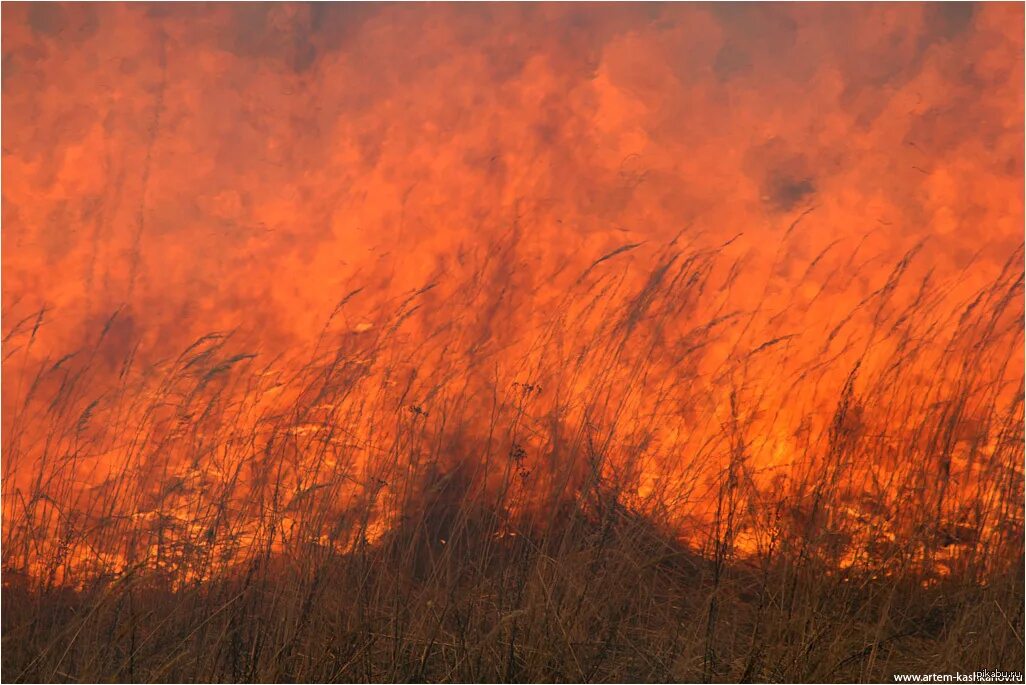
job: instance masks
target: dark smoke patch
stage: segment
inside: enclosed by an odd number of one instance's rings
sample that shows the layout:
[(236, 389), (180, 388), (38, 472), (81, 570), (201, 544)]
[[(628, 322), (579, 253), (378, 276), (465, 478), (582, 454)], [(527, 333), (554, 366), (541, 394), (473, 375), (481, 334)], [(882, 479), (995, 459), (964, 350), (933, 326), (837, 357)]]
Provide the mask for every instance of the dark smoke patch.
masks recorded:
[(28, 2), (27, 20), (29, 27), (38, 35), (74, 41), (85, 39), (93, 35), (98, 28), (98, 18), (94, 7), (88, 4), (75, 4), (71, 5), (55, 2)]
[(721, 24), (727, 34), (744, 39), (753, 44), (760, 44), (766, 47), (789, 48), (793, 47), (796, 41), (798, 24), (787, 8), (778, 4), (743, 3), (716, 3), (709, 9)]
[(54, 35), (60, 32), (64, 25), (63, 16), (63, 7), (57, 3), (31, 3), (28, 10), (28, 23), (32, 30), (39, 34)]
[(311, 40), (320, 50), (329, 51), (342, 49), (356, 37), (367, 20), (375, 16), (385, 6), (376, 3), (319, 2), (310, 4), (309, 26), (312, 35)]
[(221, 41), (221, 47), (240, 57), (250, 57), (275, 61), (285, 65), (295, 72), (303, 72), (313, 64), (317, 56), (317, 49), (311, 41), (312, 33), (308, 14), (302, 13), (292, 16), (285, 14), (278, 4), (256, 4), (240, 3), (240, 7), (232, 9), (232, 20)]
[(747, 51), (732, 43), (728, 43), (723, 46), (717, 54), (713, 67), (716, 74), (721, 80), (727, 80), (736, 75), (749, 71), (752, 66), (752, 60)]
[(764, 186), (764, 196), (766, 200), (774, 210), (782, 212), (788, 211), (794, 208), (816, 191), (812, 178), (799, 178), (784, 174), (772, 174), (768, 177)]
[(790, 211), (804, 202), (817, 191), (815, 176), (812, 172), (807, 157), (785, 141), (778, 138), (774, 138), (751, 149), (747, 155), (746, 166), (749, 172), (757, 178), (761, 178), (761, 198), (770, 211), (779, 212)]
[(715, 73), (723, 81), (752, 70), (756, 66), (778, 71), (798, 80), (808, 78), (811, 65), (797, 58), (798, 24), (791, 10), (780, 5), (739, 3), (716, 3), (708, 9), (723, 29), (724, 43), (716, 57), (713, 67)]
[(967, 2), (941, 2), (926, 4), (924, 11), (924, 33), (923, 40), (927, 43), (953, 39), (966, 32), (971, 26), (976, 10), (975, 3)]

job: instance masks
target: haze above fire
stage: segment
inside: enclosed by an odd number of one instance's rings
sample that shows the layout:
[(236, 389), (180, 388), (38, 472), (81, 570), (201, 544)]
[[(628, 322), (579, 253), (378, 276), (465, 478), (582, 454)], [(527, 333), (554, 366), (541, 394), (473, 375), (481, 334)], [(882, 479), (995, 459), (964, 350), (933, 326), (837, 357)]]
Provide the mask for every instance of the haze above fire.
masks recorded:
[[(52, 309), (44, 353), (67, 347), (122, 305), (121, 336), (147, 336), (149, 349), (168, 354), (205, 332), (259, 320), (259, 344), (280, 349), (314, 335), (339, 299), (355, 286), (384, 297), (458, 275), (490, 243), (517, 233), (515, 285), (527, 291), (546, 288), (557, 270), (572, 280), (597, 257), (627, 243), (645, 243), (639, 254), (678, 235), (692, 246), (716, 246), (740, 233), (737, 254), (747, 254), (759, 293), (777, 241), (799, 215), (812, 208), (772, 275), (769, 307), (789, 305), (794, 282), (824, 248), (840, 240), (823, 264), (841, 265), (857, 249), (884, 274), (903, 253), (925, 237), (923, 265), (948, 278), (972, 262), (1000, 263), (1021, 239), (1023, 138), (1021, 5), (630, 5), (357, 6), (324, 4), (242, 6), (25, 4), (4, 6), (4, 312), (13, 321), (43, 306)], [(867, 282), (840, 296), (847, 307), (875, 286)], [(963, 276), (967, 288), (986, 280), (976, 268)]]

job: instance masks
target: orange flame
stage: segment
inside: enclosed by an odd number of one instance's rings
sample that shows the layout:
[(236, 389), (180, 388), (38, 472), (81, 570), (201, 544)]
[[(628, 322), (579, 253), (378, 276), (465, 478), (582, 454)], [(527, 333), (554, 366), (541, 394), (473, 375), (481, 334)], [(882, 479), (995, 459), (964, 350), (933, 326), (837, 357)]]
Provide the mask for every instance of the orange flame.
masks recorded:
[(539, 520), (601, 482), (617, 503), (657, 517), (696, 545), (754, 554), (793, 529), (820, 545), (837, 565), (956, 564), (966, 541), (1021, 539), (1022, 326), (1023, 124), (1021, 5), (727, 6), (377, 6), (321, 5), (211, 6), (24, 4), (4, 6), (3, 383), (5, 566), (61, 577), (156, 562), (201, 578), (260, 545), (279, 550), (298, 542), (343, 548), (396, 529), (418, 482), (433, 493), (468, 492)]

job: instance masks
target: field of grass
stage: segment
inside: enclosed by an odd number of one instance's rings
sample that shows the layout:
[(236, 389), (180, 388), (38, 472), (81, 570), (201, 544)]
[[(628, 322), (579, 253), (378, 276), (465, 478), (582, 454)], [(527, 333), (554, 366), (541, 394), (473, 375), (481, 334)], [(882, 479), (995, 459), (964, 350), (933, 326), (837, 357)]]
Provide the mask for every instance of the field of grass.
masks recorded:
[(812, 261), (801, 280), (835, 296), (774, 299), (724, 250), (690, 249), (672, 243), (659, 249), (624, 245), (549, 290), (524, 278), (502, 245), (460, 282), (444, 278), (394, 300), (376, 301), (357, 289), (343, 299), (309, 349), (273, 355), (259, 345), (259, 325), (206, 334), (167, 357), (152, 353), (122, 310), (96, 325), (80, 349), (40, 357), (50, 313), (5, 319), (4, 362), (2, 678), (8, 682), (51, 681), (454, 681), (459, 682), (618, 681), (774, 682), (887, 681), (892, 674), (1021, 669), (1023, 662), (1023, 278), (1021, 249), (975, 289), (961, 276), (944, 282), (920, 267), (915, 252), (866, 274), (850, 262)]

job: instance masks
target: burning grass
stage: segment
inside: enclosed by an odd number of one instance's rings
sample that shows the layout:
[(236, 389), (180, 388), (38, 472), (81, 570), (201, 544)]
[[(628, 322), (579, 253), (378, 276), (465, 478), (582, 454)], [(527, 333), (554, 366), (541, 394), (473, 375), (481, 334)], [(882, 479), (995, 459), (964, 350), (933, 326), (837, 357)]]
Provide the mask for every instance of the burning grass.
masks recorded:
[[(818, 310), (817, 294), (774, 308), (751, 296), (751, 276), (728, 249), (623, 246), (579, 272), (557, 271), (565, 286), (540, 294), (516, 272), (516, 234), (461, 279), (446, 277), (394, 301), (376, 301), (359, 289), (345, 296), (308, 352), (267, 358), (246, 330), (204, 335), (170, 358), (157, 358), (119, 329), (129, 312), (116, 312), (83, 348), (30, 364), (46, 325), (45, 311), (16, 323), (4, 334), (5, 393), (20, 399), (5, 415), (3, 518), (3, 677), (9, 681), (90, 680), (175, 681), (698, 681), (879, 681), (894, 673), (1016, 668), (1023, 661), (1023, 403), (1021, 250), (971, 294), (916, 268), (916, 248), (881, 273), (848, 311)], [(817, 258), (804, 275), (821, 289), (860, 270), (815, 272)]]

